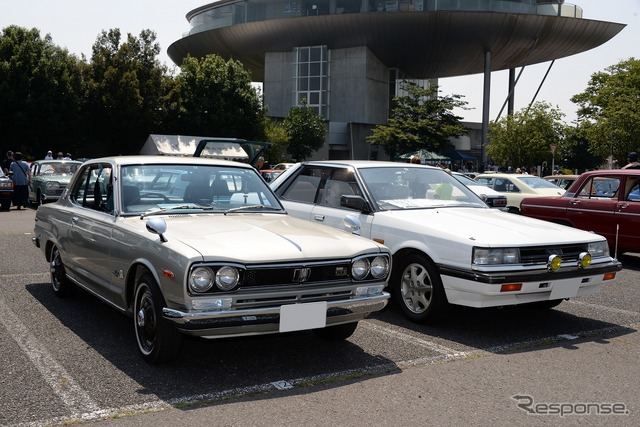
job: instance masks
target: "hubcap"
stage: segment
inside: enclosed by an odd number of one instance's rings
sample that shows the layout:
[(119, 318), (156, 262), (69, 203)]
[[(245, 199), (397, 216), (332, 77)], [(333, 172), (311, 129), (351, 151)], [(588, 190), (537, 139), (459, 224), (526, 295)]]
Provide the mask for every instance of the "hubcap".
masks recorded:
[(403, 274), (401, 286), (401, 291), (403, 300), (407, 308), (413, 313), (420, 314), (426, 311), (431, 301), (432, 287), (429, 276), (424, 266), (415, 263), (408, 265)]

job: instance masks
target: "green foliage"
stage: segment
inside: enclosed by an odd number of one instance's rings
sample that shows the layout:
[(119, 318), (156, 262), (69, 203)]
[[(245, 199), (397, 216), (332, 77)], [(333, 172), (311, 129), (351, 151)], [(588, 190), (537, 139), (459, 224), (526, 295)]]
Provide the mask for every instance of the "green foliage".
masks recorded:
[(91, 66), (88, 72), (87, 85), (87, 110), (90, 114), (90, 133), (95, 143), (89, 148), (90, 155), (104, 155), (131, 154), (138, 153), (148, 134), (156, 131), (157, 125), (163, 118), (162, 106), (165, 69), (156, 58), (160, 51), (160, 46), (155, 41), (155, 33), (149, 30), (142, 31), (138, 37), (128, 34), (125, 42), (121, 42), (121, 32), (117, 29), (101, 32), (92, 48)]
[(320, 115), (312, 108), (307, 106), (305, 99), (301, 105), (290, 109), (283, 121), (283, 126), (287, 133), (289, 140), (287, 151), (295, 161), (303, 161), (314, 152), (321, 148), (324, 144), (327, 130), (326, 129), (324, 118)]
[(625, 163), (628, 153), (640, 149), (640, 77), (640, 60), (631, 58), (607, 68), (602, 72), (594, 73), (585, 91), (573, 96), (571, 100), (579, 106), (578, 115), (581, 130), (589, 142), (589, 151), (594, 155), (605, 158), (611, 155)]
[(66, 50), (55, 46), (48, 35), (42, 38), (36, 28), (30, 30), (15, 26), (10, 26), (3, 29), (0, 35), (0, 129), (6, 149), (20, 150), (29, 158), (42, 158), (48, 149), (64, 151), (71, 151), (80, 143), (83, 130), (79, 124), (83, 123), (82, 108), (83, 91), (82, 68), (83, 64)]
[(288, 161), (286, 151), (289, 141), (289, 136), (282, 122), (271, 121), (267, 119), (265, 125), (265, 139), (272, 144), (268, 149), (266, 159), (268, 163), (275, 164)]
[(178, 133), (196, 135), (257, 139), (263, 137), (263, 112), (257, 90), (252, 87), (249, 73), (245, 70), (240, 62), (233, 60), (226, 61), (218, 55), (209, 55), (201, 59), (187, 56), (181, 67), (181, 72), (176, 78), (176, 84), (168, 98), (168, 127)]
[[(498, 165), (523, 166), (530, 166), (539, 165), (546, 161), (550, 167), (552, 163), (553, 155), (550, 147), (552, 143), (558, 147), (556, 152), (561, 153), (564, 149), (562, 145), (565, 127), (562, 121), (563, 113), (547, 104), (538, 102), (534, 104), (529, 108), (521, 110), (489, 124), (487, 153)], [(555, 159), (559, 158), (557, 153)]]
[(453, 108), (466, 108), (467, 102), (461, 100), (461, 95), (439, 96), (438, 85), (432, 85), (426, 88), (421, 87), (415, 83), (404, 81), (402, 87), (409, 95), (394, 98), (388, 125), (379, 125), (373, 128), (371, 135), (367, 137), (367, 141), (372, 144), (382, 145), (385, 151), (391, 158), (423, 149), (440, 153), (453, 147), (448, 140), (453, 137), (457, 137), (465, 133), (465, 129), (460, 120), (461, 118), (452, 113)]

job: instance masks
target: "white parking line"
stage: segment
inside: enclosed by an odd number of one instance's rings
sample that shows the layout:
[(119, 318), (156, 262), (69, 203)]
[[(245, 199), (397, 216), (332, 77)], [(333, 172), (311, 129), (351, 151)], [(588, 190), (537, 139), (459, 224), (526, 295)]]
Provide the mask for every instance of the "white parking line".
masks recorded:
[(97, 411), (99, 407), (79, 385), (73, 379), (68, 373), (37, 340), (7, 305), (0, 298), (0, 323), (9, 331), (11, 336), (16, 342), (46, 382), (72, 413), (81, 413)]
[(593, 304), (581, 301), (570, 300), (566, 302), (568, 303), (581, 306), (593, 308), (597, 310), (607, 311), (608, 312), (626, 315), (631, 316), (640, 316), (640, 312), (631, 311), (602, 305)]
[(392, 337), (411, 344), (420, 346), (436, 352), (442, 355), (454, 357), (465, 356), (468, 352), (461, 352), (421, 338), (389, 328), (374, 324), (370, 322), (359, 322), (359, 327)]

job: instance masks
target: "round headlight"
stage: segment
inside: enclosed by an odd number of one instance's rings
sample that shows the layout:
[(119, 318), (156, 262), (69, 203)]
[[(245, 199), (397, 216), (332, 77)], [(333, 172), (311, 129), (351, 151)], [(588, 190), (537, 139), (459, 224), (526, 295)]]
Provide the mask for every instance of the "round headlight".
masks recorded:
[(239, 278), (239, 274), (238, 270), (234, 267), (228, 266), (223, 266), (216, 272), (215, 283), (218, 288), (224, 291), (228, 291), (234, 288), (238, 284)]
[(560, 256), (556, 255), (550, 255), (548, 259), (547, 267), (549, 271), (556, 271), (560, 268), (562, 261)]
[(388, 274), (389, 266), (388, 258), (384, 257), (376, 257), (371, 263), (370, 267), (372, 276), (377, 279), (384, 278)]
[(365, 278), (369, 273), (370, 265), (368, 258), (362, 258), (355, 261), (352, 265), (351, 271), (352, 273), (352, 277), (357, 280), (361, 280)]
[(54, 190), (59, 188), (60, 186), (60, 184), (58, 182), (54, 181), (47, 181), (45, 185), (47, 189), (51, 189)]
[(213, 272), (209, 268), (203, 267), (198, 267), (192, 271), (189, 280), (189, 286), (192, 291), (197, 292), (205, 292), (211, 288), (213, 284)]

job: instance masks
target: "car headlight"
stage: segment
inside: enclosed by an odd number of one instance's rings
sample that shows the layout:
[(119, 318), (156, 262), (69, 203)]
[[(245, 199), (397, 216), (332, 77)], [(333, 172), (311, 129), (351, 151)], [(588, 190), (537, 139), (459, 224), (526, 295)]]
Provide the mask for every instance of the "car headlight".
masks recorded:
[(189, 287), (193, 292), (200, 293), (208, 291), (213, 285), (213, 273), (211, 269), (204, 267), (198, 267), (193, 270), (190, 275), (189, 280)]
[(515, 248), (474, 248), (473, 253), (473, 264), (482, 265), (516, 264), (520, 262), (520, 254), (519, 249)]
[(370, 265), (371, 274), (374, 278), (379, 279), (384, 278), (387, 276), (389, 269), (389, 260), (387, 257), (383, 257), (377, 256), (379, 257), (374, 258)]
[(224, 291), (228, 291), (234, 288), (238, 284), (239, 280), (239, 273), (237, 268), (229, 266), (223, 266), (217, 270), (215, 277), (215, 281), (216, 285), (219, 289)]
[(587, 249), (593, 258), (600, 257), (606, 257), (610, 255), (609, 248), (607, 241), (601, 241), (589, 243)]
[(59, 188), (60, 186), (59, 182), (53, 181), (47, 181), (45, 185), (47, 189), (51, 190), (55, 190)]
[(352, 277), (357, 280), (361, 280), (367, 277), (369, 273), (370, 269), (370, 261), (366, 258), (361, 258), (353, 262), (351, 269)]

